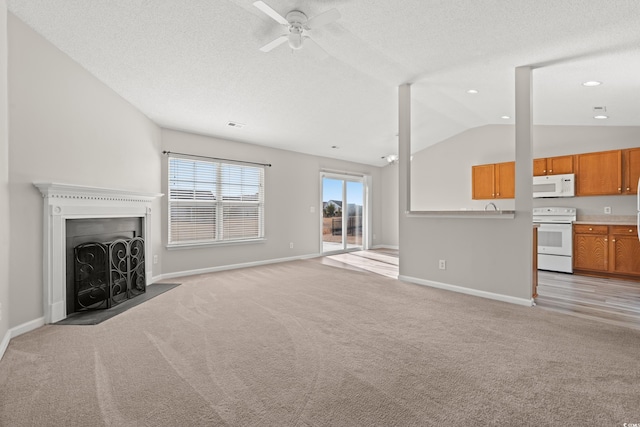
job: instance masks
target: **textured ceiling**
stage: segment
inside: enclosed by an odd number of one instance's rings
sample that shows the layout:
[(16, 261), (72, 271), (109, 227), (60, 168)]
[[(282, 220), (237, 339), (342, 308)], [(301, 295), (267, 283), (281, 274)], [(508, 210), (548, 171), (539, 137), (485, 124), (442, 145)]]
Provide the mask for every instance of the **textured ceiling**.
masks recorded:
[[(534, 121), (539, 124), (602, 125), (640, 125), (640, 1), (636, 0), (387, 0), (264, 0), (282, 16), (296, 8), (311, 17), (336, 7), (342, 18), (310, 33), (326, 54), (318, 55), (305, 45), (294, 52), (285, 43), (267, 54), (257, 50), (282, 33), (280, 25), (245, 0), (8, 0), (8, 9), (143, 112), (160, 126), (257, 144), (376, 165), (385, 164), (381, 157), (397, 151), (397, 86), (407, 82), (413, 83), (413, 142), (414, 152), (472, 127), (515, 122), (500, 116), (514, 116), (514, 67), (528, 65), (543, 66), (534, 72)], [(606, 105), (609, 120), (594, 120), (592, 108)], [(580, 85), (585, 80), (599, 80), (605, 84), (591, 89)], [(227, 126), (229, 120), (247, 125), (240, 129)], [(472, 96), (465, 91), (473, 88), (480, 92)]]

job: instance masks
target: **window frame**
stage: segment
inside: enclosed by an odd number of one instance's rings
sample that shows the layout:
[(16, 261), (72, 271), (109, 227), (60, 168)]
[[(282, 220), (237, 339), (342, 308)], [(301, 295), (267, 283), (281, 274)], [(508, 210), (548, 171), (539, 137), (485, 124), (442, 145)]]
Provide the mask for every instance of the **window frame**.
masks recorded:
[[(231, 245), (257, 243), (265, 241), (265, 166), (247, 165), (239, 162), (216, 160), (203, 160), (174, 155), (167, 155), (167, 171), (166, 175), (167, 183), (167, 249), (174, 249), (210, 246)], [(215, 172), (215, 178), (210, 182), (215, 188), (214, 197), (210, 200), (204, 200), (176, 198), (172, 198), (172, 190), (171, 185), (173, 168), (171, 163), (174, 159), (180, 161), (196, 163), (207, 163), (213, 165)], [(213, 206), (215, 221), (215, 238), (206, 239), (180, 240), (172, 241), (172, 208), (176, 202), (182, 202), (184, 206)], [(223, 197), (223, 185), (242, 185), (242, 181), (224, 181), (222, 177), (225, 166), (259, 171), (258, 194), (257, 200), (230, 200)], [(225, 239), (225, 224), (224, 217), (229, 207), (257, 206), (257, 236)], [(194, 179), (193, 184), (198, 180)]]

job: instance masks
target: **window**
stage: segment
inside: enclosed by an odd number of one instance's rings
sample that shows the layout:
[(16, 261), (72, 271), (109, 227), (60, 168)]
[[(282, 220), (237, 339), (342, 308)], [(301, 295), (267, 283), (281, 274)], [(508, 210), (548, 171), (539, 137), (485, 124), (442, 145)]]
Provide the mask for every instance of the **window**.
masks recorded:
[(183, 245), (252, 240), (264, 238), (264, 169), (260, 167), (169, 157), (169, 245)]

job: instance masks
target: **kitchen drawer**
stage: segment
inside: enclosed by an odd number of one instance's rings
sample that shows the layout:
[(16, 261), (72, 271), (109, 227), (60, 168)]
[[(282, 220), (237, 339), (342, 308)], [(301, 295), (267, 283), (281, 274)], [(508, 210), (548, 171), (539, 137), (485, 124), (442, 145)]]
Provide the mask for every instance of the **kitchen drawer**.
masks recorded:
[(608, 234), (608, 225), (598, 225), (578, 224), (574, 224), (574, 232), (578, 234)]
[(610, 226), (610, 230), (611, 234), (620, 235), (637, 235), (637, 227), (634, 225), (629, 225), (625, 226), (621, 225), (616, 225), (618, 226)]

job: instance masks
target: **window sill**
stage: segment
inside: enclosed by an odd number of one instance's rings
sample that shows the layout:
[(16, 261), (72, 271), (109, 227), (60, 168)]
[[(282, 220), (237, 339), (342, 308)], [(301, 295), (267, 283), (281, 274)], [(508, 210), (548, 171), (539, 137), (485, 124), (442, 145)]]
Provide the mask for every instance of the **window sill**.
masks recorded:
[(166, 245), (167, 250), (173, 250), (190, 249), (208, 247), (228, 246), (241, 245), (261, 243), (265, 243), (267, 239), (265, 238), (261, 238), (257, 239), (238, 240), (232, 241), (210, 242), (194, 243), (190, 243), (170, 244)]

